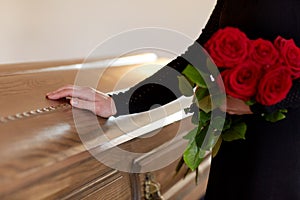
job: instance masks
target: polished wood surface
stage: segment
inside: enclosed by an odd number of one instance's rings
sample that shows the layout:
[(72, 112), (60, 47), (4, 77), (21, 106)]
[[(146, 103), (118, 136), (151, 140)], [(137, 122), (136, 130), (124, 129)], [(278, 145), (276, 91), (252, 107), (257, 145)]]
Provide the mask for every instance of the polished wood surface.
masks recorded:
[[(112, 92), (127, 88), (152, 74), (169, 60), (160, 59), (153, 62), (145, 62), (130, 64), (123, 63), (122, 66), (102, 67), (106, 62), (100, 60), (97, 67), (78, 68), (79, 61), (6, 65), (0, 66), (0, 193), (0, 199), (143, 199), (143, 185), (147, 168), (152, 169), (154, 164), (161, 161), (167, 161), (173, 156), (175, 151), (182, 151), (187, 143), (181, 137), (194, 126), (190, 123), (190, 116), (183, 115), (180, 111), (181, 106), (187, 104), (188, 100), (182, 99), (161, 108), (148, 112), (115, 118), (103, 119), (95, 116), (90, 112), (77, 109), (72, 109), (67, 100), (52, 101), (45, 98), (46, 93), (66, 84), (78, 83), (88, 86), (96, 85), (97, 89), (106, 92)], [(198, 198), (204, 193), (208, 171), (208, 165), (204, 166), (200, 184), (196, 187), (193, 178), (182, 179), (183, 171), (174, 178), (173, 174), (177, 161), (152, 173), (161, 186), (162, 195), (166, 195), (168, 199)], [(104, 152), (109, 156), (109, 152), (115, 146), (130, 152), (144, 153), (133, 158), (133, 165), (141, 170), (141, 173), (127, 173), (105, 165), (95, 158)], [(78, 72), (93, 76), (101, 74), (101, 78), (96, 80), (84, 79), (77, 82)], [(95, 128), (95, 118), (101, 129)], [(173, 141), (171, 145), (167, 145), (171, 139)], [(89, 139), (83, 142), (83, 137)], [(121, 160), (127, 158), (117, 158)]]

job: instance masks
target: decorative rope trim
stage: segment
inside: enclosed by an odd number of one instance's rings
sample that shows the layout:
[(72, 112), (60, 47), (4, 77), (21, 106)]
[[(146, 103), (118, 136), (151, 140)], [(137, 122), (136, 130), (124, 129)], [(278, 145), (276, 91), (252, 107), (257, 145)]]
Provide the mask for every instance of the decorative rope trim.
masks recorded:
[(71, 108), (71, 105), (67, 103), (62, 103), (64, 104), (59, 104), (59, 105), (42, 108), (41, 108), (34, 110), (21, 113), (18, 113), (14, 115), (12, 115), (5, 117), (0, 117), (0, 124), (2, 123), (6, 123), (10, 121), (13, 121), (22, 119), (31, 117), (42, 114), (48, 113), (59, 110), (69, 108)]

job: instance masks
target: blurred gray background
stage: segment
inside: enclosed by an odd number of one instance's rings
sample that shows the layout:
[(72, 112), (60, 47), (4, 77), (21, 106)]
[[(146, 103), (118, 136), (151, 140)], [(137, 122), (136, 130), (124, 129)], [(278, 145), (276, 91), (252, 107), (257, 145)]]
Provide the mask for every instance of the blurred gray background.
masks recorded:
[[(110, 37), (121, 32), (137, 28), (150, 27), (158, 27), (165, 28), (180, 32), (193, 39), (197, 38), (206, 22), (217, 0), (187, 0), (183, 1), (177, 0), (153, 0), (149, 1), (137, 0), (43, 0), (0, 0), (0, 24), (1, 28), (0, 37), (0, 63), (11, 63), (41, 61), (46, 61), (83, 58), (87, 56), (92, 49)], [(118, 49), (114, 48), (107, 51), (105, 56), (114, 55), (118, 53)], [(155, 38), (149, 38), (149, 40), (155, 40)]]

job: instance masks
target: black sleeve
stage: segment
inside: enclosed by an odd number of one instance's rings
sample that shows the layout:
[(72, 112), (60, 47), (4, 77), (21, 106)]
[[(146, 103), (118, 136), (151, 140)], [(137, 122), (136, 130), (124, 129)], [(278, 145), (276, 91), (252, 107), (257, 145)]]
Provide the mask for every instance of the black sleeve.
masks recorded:
[(111, 95), (116, 105), (117, 113), (115, 116), (146, 111), (157, 106), (166, 104), (176, 99), (181, 96), (178, 86), (178, 81), (177, 77), (185, 68), (189, 63), (184, 59), (190, 55), (196, 55), (192, 52), (196, 43), (202, 45), (206, 42), (219, 27), (219, 21), (224, 2), (224, 0), (218, 0), (216, 5), (206, 25), (201, 34), (194, 44), (190, 46), (186, 52), (180, 56), (173, 60), (153, 75), (127, 90), (127, 91), (116, 94)]

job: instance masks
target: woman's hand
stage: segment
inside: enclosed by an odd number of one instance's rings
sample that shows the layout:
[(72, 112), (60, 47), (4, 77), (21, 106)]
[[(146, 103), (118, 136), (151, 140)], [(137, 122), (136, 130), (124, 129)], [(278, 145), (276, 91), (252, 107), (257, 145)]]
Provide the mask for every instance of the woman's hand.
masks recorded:
[(250, 106), (249, 106), (242, 100), (236, 98), (230, 97), (232, 96), (227, 96), (226, 100), (227, 105), (222, 105), (220, 108), (221, 110), (228, 113), (229, 114), (236, 115), (253, 114), (251, 110), (250, 111)]
[[(47, 98), (55, 100), (66, 97), (72, 97), (70, 102), (72, 106), (77, 108), (89, 110), (95, 114), (102, 117), (107, 118), (111, 116), (116, 114), (116, 109), (115, 104), (112, 98), (106, 94), (89, 87), (84, 87), (71, 85), (67, 85), (56, 90), (57, 91), (50, 92), (46, 94)], [(236, 115), (253, 114), (248, 105), (246, 105), (244, 101), (227, 95), (227, 105), (221, 106), (221, 110), (230, 114)]]
[(71, 85), (67, 85), (60, 88), (52, 92), (50, 92), (46, 94), (47, 98), (54, 100), (61, 99), (59, 98), (69, 97), (71, 98), (70, 102), (72, 106), (77, 108), (84, 109), (91, 111), (95, 114), (101, 117), (107, 118), (111, 116), (116, 114), (116, 109), (115, 104), (112, 98), (106, 94), (98, 91), (89, 87), (84, 87)]

